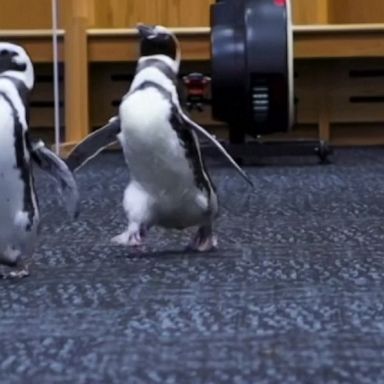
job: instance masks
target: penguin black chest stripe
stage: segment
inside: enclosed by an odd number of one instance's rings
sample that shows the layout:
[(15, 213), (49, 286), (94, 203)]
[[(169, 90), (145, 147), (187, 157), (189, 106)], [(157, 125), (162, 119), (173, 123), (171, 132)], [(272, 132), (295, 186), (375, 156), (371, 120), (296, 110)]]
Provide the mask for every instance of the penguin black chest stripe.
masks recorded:
[(24, 83), (20, 80), (6, 75), (1, 75), (1, 79), (7, 79), (11, 81), (14, 85), (17, 90), (21, 100), (25, 106), (27, 104), (28, 96), (28, 90)]
[[(2, 80), (3, 79), (9, 79), (15, 86), (17, 90), (21, 100), (24, 105), (27, 105), (28, 101), (28, 90), (24, 83), (20, 80), (6, 75), (1, 75)], [(26, 121), (28, 125), (29, 123), (30, 118), (29, 114), (29, 110), (30, 109), (26, 108)]]
[(33, 220), (36, 214), (32, 196), (33, 190), (33, 179), (28, 162), (25, 157), (25, 148), (24, 143), (26, 142), (27, 138), (25, 134), (16, 109), (12, 102), (6, 93), (0, 91), (0, 95), (9, 105), (11, 109), (14, 122), (14, 139), (16, 162), (16, 166), (15, 168), (19, 170), (21, 179), (24, 186), (24, 193), (23, 210), (28, 213), (28, 223), (25, 230), (29, 231), (32, 230)]
[(165, 63), (158, 59), (147, 59), (138, 65), (136, 72), (136, 75), (140, 72), (148, 68), (156, 68), (160, 71), (176, 86), (177, 82), (177, 76), (172, 68), (171, 68)]
[(199, 147), (194, 136), (194, 133), (185, 126), (185, 123), (182, 118), (178, 112), (176, 107), (172, 106), (170, 121), (171, 125), (175, 130), (178, 136), (181, 143), (185, 149), (186, 155), (190, 162), (193, 170), (195, 183), (200, 190), (207, 190), (209, 197), (211, 194), (211, 190), (215, 191), (215, 187), (210, 178), (208, 173), (203, 159), (201, 155)]
[(193, 133), (186, 125), (186, 123), (178, 111), (177, 106), (173, 104), (171, 92), (156, 82), (148, 80), (143, 82), (133, 90), (131, 92), (128, 96), (136, 92), (144, 90), (148, 88), (155, 88), (164, 98), (168, 100), (171, 106), (170, 124), (177, 134), (179, 140), (185, 151), (186, 157), (190, 163), (193, 171), (196, 186), (201, 190), (206, 190), (209, 196), (211, 195), (211, 191), (215, 191), (215, 188), (206, 170), (206, 167), (201, 155), (199, 148)]
[(147, 59), (138, 64), (135, 75), (137, 75), (144, 70), (150, 68), (155, 68), (159, 70), (162, 74), (172, 82), (176, 89), (179, 99), (185, 101), (186, 97), (185, 91), (178, 80), (178, 76), (174, 69), (173, 69), (167, 64), (161, 60), (157, 58), (147, 58)]

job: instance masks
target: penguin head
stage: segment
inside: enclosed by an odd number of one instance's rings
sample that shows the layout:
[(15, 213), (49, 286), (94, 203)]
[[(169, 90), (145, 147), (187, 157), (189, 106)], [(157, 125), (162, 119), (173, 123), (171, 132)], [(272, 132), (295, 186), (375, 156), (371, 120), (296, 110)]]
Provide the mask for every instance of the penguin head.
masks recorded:
[(34, 71), (31, 59), (24, 49), (20, 46), (15, 44), (4, 42), (0, 42), (0, 75), (5, 75), (16, 78), (23, 82), (26, 87), (30, 90), (33, 88), (34, 82)]
[(176, 70), (178, 70), (180, 63), (180, 47), (179, 42), (175, 35), (171, 31), (164, 27), (159, 25), (153, 26), (140, 23), (136, 26), (141, 39), (140, 48), (140, 53), (141, 57), (144, 57), (158, 55), (162, 55), (170, 58), (176, 65)]

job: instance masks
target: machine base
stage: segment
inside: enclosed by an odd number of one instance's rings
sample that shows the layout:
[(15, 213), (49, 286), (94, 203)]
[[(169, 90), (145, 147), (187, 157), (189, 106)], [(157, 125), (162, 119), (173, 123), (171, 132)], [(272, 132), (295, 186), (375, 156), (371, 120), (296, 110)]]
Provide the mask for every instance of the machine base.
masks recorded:
[[(299, 156), (314, 156), (318, 157), (320, 164), (327, 164), (331, 163), (329, 158), (333, 153), (332, 147), (326, 142), (322, 140), (302, 140), (274, 141), (254, 140), (242, 143), (222, 143), (223, 145), (239, 164), (260, 163), (261, 158), (274, 157)], [(202, 145), (203, 152), (208, 155), (214, 153), (216, 149)]]

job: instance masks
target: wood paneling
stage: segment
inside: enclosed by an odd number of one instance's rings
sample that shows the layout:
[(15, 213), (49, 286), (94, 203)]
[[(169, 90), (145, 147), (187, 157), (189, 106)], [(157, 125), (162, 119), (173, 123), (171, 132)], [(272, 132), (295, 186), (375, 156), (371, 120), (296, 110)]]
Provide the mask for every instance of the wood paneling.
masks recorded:
[(330, 23), (338, 24), (339, 23), (384, 23), (384, 1), (382, 0), (333, 0), (328, 0), (330, 13)]
[[(95, 62), (99, 61), (103, 62), (136, 61), (138, 57), (138, 42), (136, 30), (123, 30), (106, 29), (102, 30), (88, 30), (89, 51), (88, 52), (90, 61)], [(175, 30), (181, 45), (182, 57), (184, 61), (193, 60), (208, 60), (210, 56), (210, 49), (209, 28), (189, 33), (185, 33)]]
[(322, 26), (314, 27), (308, 26), (294, 27), (294, 43), (295, 57), (306, 58), (325, 58), (330, 57), (334, 58), (341, 57), (384, 57), (384, 40), (383, 36), (384, 28), (384, 24), (376, 25), (361, 24), (350, 26), (345, 25), (341, 26)]
[(90, 20), (90, 27), (99, 28), (131, 28), (135, 26), (137, 22), (156, 24), (160, 24), (171, 27), (188, 26), (209, 26), (209, 6), (215, 1), (213, 0), (147, 0), (88, 0), (92, 2), (92, 8)]
[[(384, 121), (384, 59), (350, 59), (310, 60), (306, 59), (295, 61), (295, 71), (297, 75), (295, 83), (295, 95), (298, 101), (297, 106), (297, 125), (289, 137), (313, 136), (313, 129), (307, 130), (302, 128), (317, 126), (321, 138), (339, 144), (374, 144), (376, 137), (378, 143), (384, 143), (384, 130), (379, 134), (377, 123)], [(119, 101), (128, 89), (134, 70), (134, 64), (112, 63), (92, 64), (91, 76), (93, 80), (91, 84), (91, 125), (93, 129), (104, 125), (108, 119), (116, 113)], [(222, 127), (224, 123), (212, 120), (210, 107), (206, 106), (203, 112), (192, 112), (193, 119), (212, 130)], [(181, 76), (192, 71), (199, 71), (209, 75), (210, 67), (208, 62), (190, 62), (182, 68)]]
[[(4, 41), (8, 41), (23, 46), (26, 51), (31, 55), (34, 64), (41, 63), (51, 63), (53, 58), (52, 45), (52, 36), (50, 30), (32, 30), (24, 31), (21, 33), (14, 33), (10, 31), (5, 32), (0, 30), (0, 40)], [(62, 61), (62, 49), (63, 43), (62, 34), (60, 34), (59, 39), (59, 60)]]
[(331, 0), (292, 0), (293, 23), (297, 25), (304, 24), (304, 25), (311, 24), (327, 24), (329, 19), (329, 15), (328, 2)]
[[(84, 10), (89, 16), (89, 27), (98, 28), (126, 28), (133, 27), (139, 22), (161, 24), (172, 27), (184, 26), (188, 27), (209, 26), (210, 5), (216, 0), (97, 0), (87, 0)], [(0, 20), (1, 29), (51, 29), (51, 0), (33, 0), (33, 7), (31, 7), (31, 0), (3, 0), (1, 5)], [(60, 24), (63, 28), (68, 25), (71, 12), (72, 1), (60, 0)]]
[[(127, 28), (134, 27), (137, 22), (154, 23), (174, 27), (188, 27), (209, 26), (210, 6), (216, 0), (94, 0), (87, 0), (87, 12), (89, 16), (89, 28)], [(33, 0), (33, 7), (30, 7), (30, 0), (3, 0), (1, 5), (0, 22), (1, 29), (43, 29), (51, 27), (51, 0)], [(293, 18), (295, 24), (317, 24), (326, 23), (328, 19), (328, 0), (292, 0)], [(71, 1), (60, 0), (60, 18), (62, 27), (68, 25), (68, 17), (71, 13)], [(29, 12), (20, 12), (27, 7)]]
[[(0, 25), (1, 30), (16, 29), (24, 30), (33, 29), (52, 29), (52, 17), (51, 0), (1, 0)], [(59, 3), (59, 21), (60, 27), (63, 27), (68, 19), (71, 11), (69, 0), (61, 0)]]
[[(61, 0), (61, 26), (69, 27), (65, 37), (68, 44), (66, 48), (66, 107), (67, 139), (76, 141), (82, 138), (88, 130), (88, 95), (87, 70), (88, 62), (104, 62), (91, 78), (91, 123), (93, 127), (103, 124), (115, 110), (119, 99), (127, 84), (117, 83), (111, 79), (116, 64), (105, 62), (122, 61), (126, 63), (119, 65), (127, 70), (137, 56), (137, 37), (133, 31), (120, 31), (116, 28), (133, 27), (138, 21), (160, 24), (173, 27), (209, 27), (209, 6), (214, 0)], [(384, 88), (383, 73), (384, 63), (371, 57), (384, 57), (383, 28), (379, 26), (339, 27), (333, 28), (295, 26), (295, 57), (301, 59), (298, 64), (297, 95), (299, 100), (298, 123), (320, 124), (323, 137), (330, 137), (333, 142), (359, 142), (359, 136), (364, 143), (372, 142), (376, 136), (382, 143), (384, 134), (378, 134), (376, 128), (369, 133), (353, 128), (353, 137), (347, 136), (347, 127), (350, 123), (371, 124), (384, 120), (384, 96), (380, 91)], [(381, 1), (367, 0), (362, 9), (359, 1), (345, 0), (342, 9), (338, 0), (293, 0), (295, 24), (323, 24), (330, 20), (334, 22), (357, 22), (374, 21), (382, 22), (383, 10)], [(51, 22), (50, 0), (35, 0), (28, 13), (20, 11), (31, 1), (9, 0), (2, 8), (0, 19), (2, 29), (50, 28)], [(182, 42), (183, 58), (195, 66), (199, 60), (209, 60), (209, 28), (197, 33), (178, 32)], [(31, 113), (31, 124), (34, 129), (53, 126), (52, 103), (48, 102), (34, 104)], [(351, 78), (349, 74), (353, 65), (357, 64), (346, 58), (365, 57), (363, 70), (367, 73), (373, 69), (375, 78)], [(208, 107), (203, 114), (194, 114), (195, 119), (205, 125), (212, 125)], [(41, 44), (31, 39), (34, 55), (42, 55)], [(94, 30), (89, 31), (87, 40), (86, 29), (106, 27), (112, 33), (104, 35)], [(51, 51), (50, 40), (46, 40), (44, 57), (38, 59), (44, 63)], [(45, 84), (44, 99), (49, 96), (49, 84)], [(67, 17), (77, 8), (77, 17), (71, 19)], [(330, 125), (342, 124), (344, 126), (329, 130)], [(323, 84), (331, 86), (324, 90)]]
[(87, 0), (66, 0), (72, 4), (73, 17), (68, 25), (69, 27), (65, 35), (65, 45), (64, 49), (65, 61), (65, 73), (66, 83), (65, 92), (66, 106), (65, 110), (66, 114), (66, 141), (76, 141), (80, 140), (88, 134), (89, 124), (89, 117), (88, 66), (88, 45), (86, 31), (87, 27), (88, 5)]
[(38, 29), (51, 28), (51, 0), (2, 0), (1, 2), (0, 23), (1, 29)]
[[(54, 142), (54, 113), (53, 90), (53, 81), (52, 64), (35, 64), (36, 84), (30, 98), (30, 127), (34, 136), (41, 137), (48, 142)], [(64, 107), (63, 109), (64, 100), (63, 67), (60, 65), (60, 84), (59, 88), (60, 94), (60, 119), (62, 131), (64, 127)]]
[(372, 123), (384, 121), (384, 59), (356, 59), (352, 60), (338, 59), (336, 60), (300, 60), (296, 62), (297, 77), (295, 83), (295, 89), (298, 100), (298, 121), (304, 124), (317, 123), (320, 91), (323, 85), (327, 83), (328, 97), (322, 100), (327, 103), (330, 123)]
[[(129, 28), (140, 22), (161, 24), (172, 27), (193, 27), (209, 25), (210, 6), (216, 0), (87, 0), (86, 12), (89, 16), (89, 27), (96, 28)], [(384, 23), (384, 0), (331, 0), (292, 0), (293, 22), (298, 25), (337, 23)], [(1, 29), (45, 29), (51, 27), (51, 0), (1, 0), (0, 23)], [(68, 25), (68, 16), (71, 11), (71, 1), (59, 0), (61, 26)]]
[(311, 24), (344, 24), (353, 23), (357, 24), (362, 23), (384, 23), (384, 0), (296, 0), (292, 0), (293, 16), (293, 22), (298, 25), (302, 24), (306, 25)]
[[(344, 26), (294, 26), (294, 53), (296, 58), (334, 58), (357, 57), (384, 57), (384, 25), (364, 25)], [(89, 60), (95, 62), (106, 62), (133, 61), (137, 60), (138, 46), (136, 30), (117, 30), (109, 29), (95, 30), (88, 30), (89, 42)], [(210, 60), (210, 45), (209, 28), (187, 30), (183, 29), (174, 30), (180, 40), (183, 60)]]

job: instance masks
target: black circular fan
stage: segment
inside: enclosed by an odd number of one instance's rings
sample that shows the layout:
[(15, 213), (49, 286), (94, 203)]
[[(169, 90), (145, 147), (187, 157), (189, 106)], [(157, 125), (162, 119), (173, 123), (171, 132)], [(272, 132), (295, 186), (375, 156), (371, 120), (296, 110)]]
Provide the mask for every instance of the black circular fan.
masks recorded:
[(221, 0), (211, 6), (211, 30), (212, 90), (212, 112), (215, 119), (228, 123), (230, 130), (231, 141), (242, 141), (247, 133), (254, 136), (281, 131), (288, 131), (293, 124), (293, 58), (291, 18), (290, 4), (289, 0)]

